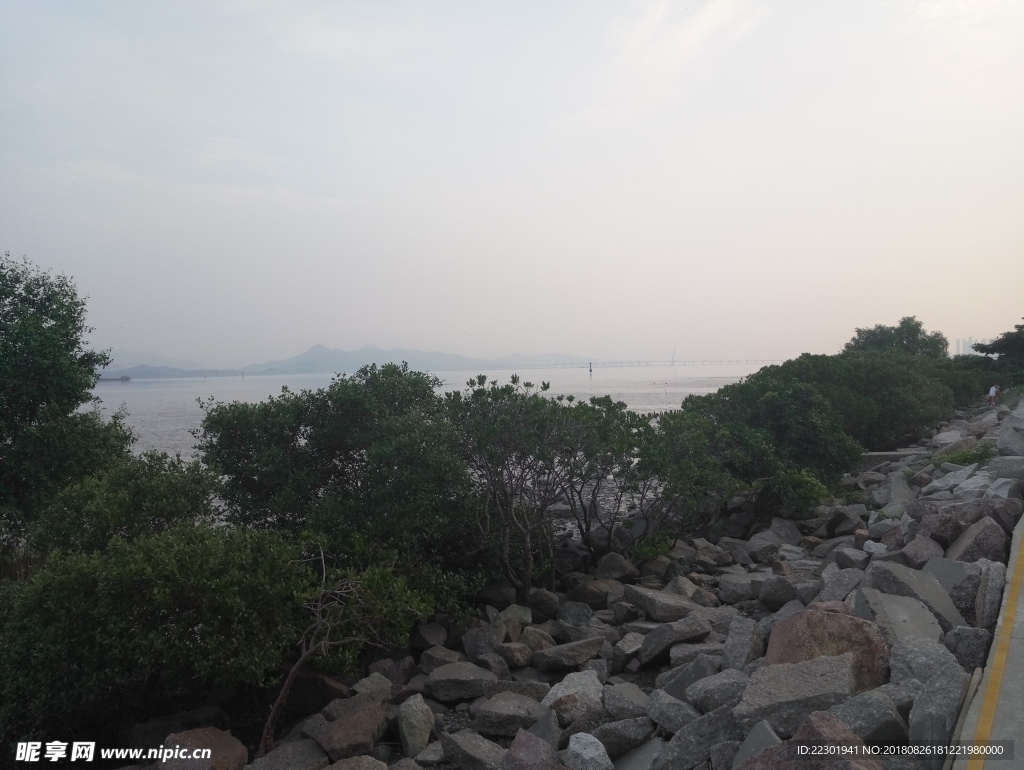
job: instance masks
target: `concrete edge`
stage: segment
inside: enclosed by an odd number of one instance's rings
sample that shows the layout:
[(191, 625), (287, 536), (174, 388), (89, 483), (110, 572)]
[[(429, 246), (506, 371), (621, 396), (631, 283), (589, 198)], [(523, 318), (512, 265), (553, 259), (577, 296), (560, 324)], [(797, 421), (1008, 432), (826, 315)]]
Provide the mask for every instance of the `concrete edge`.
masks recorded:
[[(978, 739), (978, 728), (982, 710), (990, 687), (1001, 687), (1001, 682), (993, 683), (990, 677), (1001, 637), (1012, 632), (1012, 627), (1007, 627), (1005, 623), (1006, 612), (1011, 594), (1010, 589), (1015, 577), (1024, 569), (1024, 563), (1021, 558), (1022, 541), (1024, 541), (1024, 515), (1015, 525), (998, 620), (993, 633), (992, 640), (981, 684), (969, 708), (961, 734), (961, 742), (966, 743)], [(985, 763), (983, 759), (970, 760), (964, 757), (958, 757), (953, 765), (953, 770), (981, 770)]]

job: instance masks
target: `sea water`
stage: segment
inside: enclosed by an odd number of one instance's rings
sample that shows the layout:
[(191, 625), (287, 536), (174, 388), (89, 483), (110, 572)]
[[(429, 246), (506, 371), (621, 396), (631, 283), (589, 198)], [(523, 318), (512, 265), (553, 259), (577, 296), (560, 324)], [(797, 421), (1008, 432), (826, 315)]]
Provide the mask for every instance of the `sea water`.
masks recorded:
[[(191, 432), (200, 428), (204, 413), (198, 401), (241, 402), (255, 403), (280, 394), (284, 386), (293, 391), (326, 387), (333, 378), (333, 374), (309, 374), (305, 375), (256, 375), (229, 377), (155, 379), (133, 379), (129, 381), (100, 381), (94, 391), (105, 415), (124, 407), (127, 413), (126, 421), (138, 438), (135, 451), (155, 449), (188, 457), (194, 454), (195, 440)], [(575, 368), (525, 369), (518, 371), (521, 380), (539, 385), (543, 382), (550, 383), (549, 395), (572, 395), (577, 398), (608, 395), (640, 413), (661, 412), (678, 408), (686, 395), (711, 393), (726, 384), (737, 381), (759, 368), (755, 365), (697, 365), (614, 367)], [(476, 373), (468, 371), (434, 372), (443, 382), (442, 391), (465, 389), (467, 380)], [(501, 383), (507, 382), (512, 371), (484, 372)]]

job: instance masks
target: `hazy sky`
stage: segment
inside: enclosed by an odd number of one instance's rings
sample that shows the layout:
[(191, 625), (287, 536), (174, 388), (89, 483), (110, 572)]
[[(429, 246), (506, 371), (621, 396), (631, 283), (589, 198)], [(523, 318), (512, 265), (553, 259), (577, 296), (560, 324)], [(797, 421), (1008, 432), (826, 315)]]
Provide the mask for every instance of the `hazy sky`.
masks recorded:
[(776, 357), (838, 350), (855, 328), (913, 315), (952, 338), (994, 336), (1024, 316), (1024, 7), (1019, 0), (868, 1), (514, 2), (38, 2), (0, 2), (0, 249), (74, 276), (89, 305), (96, 344), (150, 351), (226, 366), (289, 356), (317, 343), (341, 348), (401, 346), (483, 356), (560, 351), (609, 359), (635, 358)]

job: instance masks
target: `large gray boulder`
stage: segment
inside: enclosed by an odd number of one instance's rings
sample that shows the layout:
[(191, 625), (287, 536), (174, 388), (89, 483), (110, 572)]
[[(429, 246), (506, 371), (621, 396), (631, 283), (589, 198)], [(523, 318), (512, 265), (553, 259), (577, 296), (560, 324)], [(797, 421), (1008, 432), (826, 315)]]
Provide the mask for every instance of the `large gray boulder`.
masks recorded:
[(595, 728), (592, 733), (605, 747), (609, 757), (614, 760), (638, 747), (650, 738), (655, 730), (655, 725), (647, 716), (633, 718), (606, 723)]
[(733, 769), (739, 768), (746, 760), (764, 750), (780, 744), (781, 740), (767, 721), (762, 721), (753, 726), (749, 731), (739, 747), (732, 764)]
[(665, 748), (667, 742), (655, 736), (618, 759), (614, 763), (615, 770), (650, 770), (655, 760)]
[(563, 764), (570, 770), (614, 770), (614, 766), (603, 744), (594, 736), (588, 733), (577, 733), (570, 737), (567, 749), (563, 753)]
[(908, 726), (891, 699), (875, 689), (857, 695), (846, 702), (830, 708), (829, 712), (837, 717), (849, 727), (851, 731), (867, 744), (878, 745), (901, 745), (907, 742)]
[(764, 651), (764, 645), (760, 630), (757, 622), (743, 615), (736, 615), (730, 623), (728, 636), (723, 648), (722, 668), (733, 668), (741, 670), (749, 663), (761, 657)]
[(695, 643), (703, 641), (711, 635), (712, 629), (710, 623), (704, 618), (698, 615), (693, 615), (671, 623), (665, 623), (656, 628), (646, 635), (636, 657), (641, 665), (646, 665), (660, 659), (669, 657), (669, 650), (673, 645), (683, 643)]
[(707, 655), (700, 655), (692, 661), (686, 664), (659, 675), (655, 682), (656, 686), (676, 698), (685, 699), (685, 692), (691, 685), (700, 680), (718, 673), (720, 666), (714, 657)]
[(686, 700), (702, 712), (707, 713), (725, 705), (731, 705), (738, 702), (749, 681), (749, 677), (740, 671), (733, 669), (728, 669), (723, 672), (706, 677), (690, 685), (685, 692)]
[(531, 659), (532, 666), (542, 672), (552, 671), (579, 666), (596, 656), (603, 646), (605, 639), (599, 635), (577, 641), (559, 645), (533, 652)]
[(1000, 426), (996, 444), (999, 454), (1005, 456), (1024, 456), (1024, 415), (1019, 408), (1017, 411), (1005, 417)]
[(983, 517), (967, 528), (947, 550), (945, 556), (949, 559), (966, 562), (974, 562), (984, 558), (994, 561), (1006, 561), (1009, 539), (1003, 529), (993, 518)]
[(799, 663), (763, 666), (754, 672), (740, 702), (734, 709), (736, 720), (746, 729), (763, 720), (767, 720), (775, 732), (784, 737), (792, 737), (806, 716), (815, 711), (824, 711), (848, 699), (854, 693), (854, 657), (851, 652), (840, 656), (823, 656)]
[(345, 699), (337, 699), (324, 708), (321, 713), (325, 718), (324, 722), (310, 724), (304, 731), (304, 735), (317, 741), (334, 762), (349, 757), (369, 753), (375, 744), (383, 735), (387, 726), (387, 720), (381, 700), (376, 695), (361, 695)]
[(900, 639), (892, 648), (890, 655), (890, 681), (896, 684), (910, 679), (926, 682), (942, 670), (950, 668), (963, 671), (953, 654), (937, 641), (918, 637)]
[(405, 700), (398, 708), (397, 722), (399, 735), (405, 756), (414, 757), (425, 749), (430, 744), (430, 736), (434, 728), (434, 715), (430, 708), (425, 702), (422, 695), (416, 694)]
[(279, 744), (275, 749), (246, 766), (246, 770), (320, 770), (330, 764), (328, 756), (314, 739), (300, 739)]
[(468, 662), (445, 664), (431, 671), (426, 683), (427, 692), (435, 699), (442, 702), (449, 702), (472, 699), (484, 695), (486, 683), (498, 680), (494, 673)]
[[(908, 738), (913, 743), (929, 743), (941, 745), (949, 745), (971, 677), (958, 666), (950, 666), (938, 672), (925, 683), (910, 712)], [(940, 770), (944, 763), (944, 757), (925, 757), (923, 764), (930, 770)]]
[(647, 715), (656, 723), (670, 733), (675, 733), (687, 724), (700, 718), (701, 714), (691, 705), (666, 693), (662, 690), (657, 689), (651, 692), (647, 704)]
[(988, 630), (983, 628), (958, 627), (945, 634), (942, 641), (945, 647), (950, 651), (965, 670), (970, 672), (977, 668), (984, 668), (986, 663), (992, 636)]
[(1000, 456), (990, 460), (986, 468), (996, 479), (1003, 478), (1024, 481), (1024, 456)]
[(480, 733), (486, 735), (512, 737), (521, 729), (530, 728), (542, 715), (547, 708), (531, 698), (517, 693), (505, 691), (490, 698), (475, 706), (475, 716), (472, 727)]
[(682, 619), (701, 606), (691, 600), (672, 592), (655, 590), (635, 585), (625, 585), (624, 600), (640, 609), (649, 620), (665, 623)]
[(975, 625), (984, 629), (994, 629), (1000, 613), (1002, 596), (1006, 578), (1006, 567), (1003, 563), (980, 559), (977, 563), (983, 566), (975, 601)]
[(668, 744), (652, 765), (652, 770), (673, 770), (677, 768), (693, 768), (709, 759), (711, 747), (727, 741), (742, 740), (746, 731), (741, 728), (729, 706), (722, 706), (685, 725), (677, 731)]
[(978, 470), (978, 464), (975, 463), (958, 470), (948, 473), (940, 479), (934, 480), (922, 489), (922, 495), (931, 495), (938, 492), (950, 492), (956, 487), (968, 480)]
[(547, 742), (525, 730), (520, 730), (516, 735), (502, 761), (502, 770), (554, 770), (560, 763), (557, 753)]
[(461, 770), (502, 770), (503, 759), (507, 750), (484, 738), (471, 730), (465, 729), (454, 733), (441, 733), (440, 738), (446, 760), (456, 765)]
[(932, 612), (944, 632), (959, 626), (967, 624), (948, 594), (934, 576), (920, 570), (916, 570), (891, 562), (878, 562), (871, 565), (865, 575), (865, 587), (874, 588), (890, 595), (905, 596), (919, 600)]
[(942, 630), (934, 616), (923, 603), (914, 598), (884, 594), (873, 588), (859, 588), (854, 597), (853, 615), (874, 622), (878, 627), (884, 639), (890, 647), (901, 639), (912, 637), (923, 637), (936, 641), (942, 637)]
[(621, 682), (613, 685), (605, 685), (603, 692), (603, 701), (605, 709), (614, 720), (626, 720), (646, 716), (646, 708), (649, 696), (635, 684), (631, 682)]

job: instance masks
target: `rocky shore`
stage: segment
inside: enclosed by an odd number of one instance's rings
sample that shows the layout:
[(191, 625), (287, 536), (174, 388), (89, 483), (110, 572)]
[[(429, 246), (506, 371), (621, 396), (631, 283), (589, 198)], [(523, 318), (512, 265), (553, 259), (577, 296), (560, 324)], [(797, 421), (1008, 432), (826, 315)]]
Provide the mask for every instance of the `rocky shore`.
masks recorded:
[[(420, 624), (403, 654), (370, 664), (368, 676), (353, 683), (307, 672), (297, 684), (293, 696), (308, 712), (265, 757), (252, 762), (214, 708), (136, 726), (135, 741), (216, 747), (212, 767), (234, 770), (388, 770), (555, 770), (764, 770), (782, 768), (942, 768), (944, 760), (897, 757), (795, 762), (799, 741), (877, 745), (950, 742), (975, 669), (984, 667), (1000, 608), (1011, 534), (1024, 509), (1024, 405), (963, 411), (931, 436), (874, 467), (842, 480), (850, 498), (818, 507), (814, 519), (757, 521), (740, 498), (710, 538), (677, 540), (669, 553), (638, 564), (612, 552), (590, 565), (579, 549), (567, 548), (559, 561), (562, 593), (535, 588), (523, 607), (508, 586), (492, 585), (482, 593), (488, 620), (466, 628), (443, 616)], [(955, 464), (946, 459), (988, 443), (999, 453), (985, 463)]]

